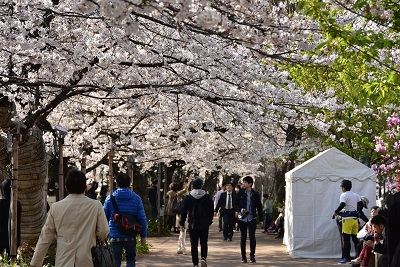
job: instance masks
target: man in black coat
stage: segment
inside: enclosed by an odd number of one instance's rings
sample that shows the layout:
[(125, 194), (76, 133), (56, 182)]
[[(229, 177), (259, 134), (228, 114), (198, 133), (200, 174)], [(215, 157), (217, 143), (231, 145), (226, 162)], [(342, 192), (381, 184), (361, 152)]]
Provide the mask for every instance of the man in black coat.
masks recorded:
[(151, 206), (151, 211), (152, 219), (157, 219), (157, 212), (158, 214), (157, 205), (157, 196), (158, 190), (157, 183), (158, 185), (158, 180), (154, 180), (153, 179), (152, 184), (148, 189), (148, 196), (149, 202)]
[[(387, 226), (388, 230), (388, 252), (389, 262), (390, 266), (400, 266), (400, 226), (399, 228), (400, 220), (400, 192), (394, 191), (393, 194), (387, 196), (386, 200), (388, 209), (388, 215), (387, 213), (388, 222)], [(396, 179), (400, 179), (397, 177), (400, 175), (396, 175)]]
[(200, 239), (201, 253), (200, 267), (207, 267), (208, 241), (209, 225), (213, 224), (214, 209), (212, 199), (205, 191), (201, 189), (203, 185), (203, 180), (199, 177), (192, 181), (193, 190), (183, 200), (183, 208), (180, 221), (181, 231), (185, 230), (185, 222), (188, 215), (190, 241), (191, 243), (191, 253), (193, 266), (198, 267), (199, 262), (198, 253), (198, 243)]
[(219, 199), (215, 209), (215, 213), (219, 211), (220, 215), (223, 219), (223, 237), (225, 241), (227, 240), (232, 241), (233, 233), (233, 231), (236, 219), (235, 218), (234, 200), (235, 198), (235, 191), (233, 191), (233, 186), (232, 182), (229, 181), (225, 183), (226, 189), (226, 191), (222, 193)]
[(235, 216), (239, 218), (239, 226), (241, 234), (241, 239), (240, 243), (242, 260), (243, 263), (247, 262), (246, 251), (246, 246), (247, 230), (249, 231), (250, 247), (250, 262), (256, 262), (255, 257), (255, 252), (256, 244), (255, 233), (257, 225), (257, 214), (261, 225), (263, 220), (263, 213), (261, 201), (260, 194), (253, 189), (252, 190), (253, 182), (253, 177), (247, 176), (242, 179), (244, 188), (239, 191), (236, 197), (235, 202), (235, 207), (236, 209)]

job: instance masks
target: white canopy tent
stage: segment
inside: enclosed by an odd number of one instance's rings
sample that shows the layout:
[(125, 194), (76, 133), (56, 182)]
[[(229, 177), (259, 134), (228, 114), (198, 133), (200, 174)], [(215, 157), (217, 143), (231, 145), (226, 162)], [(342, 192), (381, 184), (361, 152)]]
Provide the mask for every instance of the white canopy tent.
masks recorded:
[(319, 154), (288, 172), (285, 174), (286, 186), (285, 211), (285, 229), (284, 242), (290, 255), (294, 258), (341, 258), (341, 247), (339, 231), (335, 220), (332, 219), (332, 214), (339, 204), (339, 199), (341, 192), (340, 184), (343, 179), (347, 179), (351, 181), (353, 185), (351, 190), (357, 193), (361, 196), (367, 197), (370, 202), (368, 206), (368, 210), (364, 209), (364, 213), (369, 217), (369, 211), (371, 206), (375, 205), (376, 185), (376, 176), (374, 171), (346, 154), (335, 148), (331, 148)]

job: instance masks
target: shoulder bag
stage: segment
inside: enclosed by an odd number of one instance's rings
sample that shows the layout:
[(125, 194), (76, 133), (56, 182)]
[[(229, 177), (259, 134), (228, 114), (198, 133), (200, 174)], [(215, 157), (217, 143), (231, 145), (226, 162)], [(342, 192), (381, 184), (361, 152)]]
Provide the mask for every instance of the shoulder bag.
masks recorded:
[(178, 200), (178, 195), (176, 195), (172, 203), (171, 208), (171, 212), (174, 214), (181, 214), (183, 209), (183, 200), (179, 201)]
[(115, 212), (114, 215), (113, 221), (117, 226), (120, 233), (131, 237), (135, 237), (142, 232), (142, 226), (138, 221), (136, 217), (136, 216), (129, 214), (120, 214), (119, 211), (115, 198), (112, 194), (110, 197), (114, 207)]

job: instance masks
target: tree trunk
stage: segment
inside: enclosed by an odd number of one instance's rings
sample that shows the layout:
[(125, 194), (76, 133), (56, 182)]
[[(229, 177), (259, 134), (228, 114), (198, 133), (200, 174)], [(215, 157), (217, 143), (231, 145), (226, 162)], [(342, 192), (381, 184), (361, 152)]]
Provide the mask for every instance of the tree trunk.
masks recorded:
[(19, 195), (22, 207), (21, 224), (21, 235), (22, 241), (36, 241), (46, 218), (46, 209), (47, 205), (43, 190), (46, 177), (47, 170), (46, 153), (41, 130), (35, 127), (32, 132), (32, 134), (25, 142), (20, 145), (19, 154), (19, 175), (18, 179), (19, 189)]
[[(18, 167), (19, 171), (18, 182), (19, 189), (18, 194), (22, 207), (21, 222), (21, 241), (24, 242), (37, 241), (37, 240), (46, 217), (46, 199), (44, 198), (43, 187), (46, 176), (47, 168), (46, 155), (42, 132), (38, 127), (34, 126), (28, 131), (26, 128), (22, 134), (22, 140), (20, 141)], [(14, 124), (11, 120), (14, 112), (15, 106), (2, 98), (0, 100), (0, 128), (6, 133), (16, 133), (16, 128)], [(4, 137), (0, 137), (0, 181), (10, 177), (10, 173), (6, 170), (10, 164), (10, 157), (7, 151), (7, 139)]]

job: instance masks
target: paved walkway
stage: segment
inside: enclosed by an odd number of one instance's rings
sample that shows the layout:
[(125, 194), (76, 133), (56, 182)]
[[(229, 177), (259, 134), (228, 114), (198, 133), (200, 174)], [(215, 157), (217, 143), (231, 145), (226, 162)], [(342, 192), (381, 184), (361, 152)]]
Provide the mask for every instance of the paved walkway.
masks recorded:
[[(222, 233), (218, 232), (217, 224), (214, 222), (210, 229), (209, 240), (209, 249), (207, 261), (209, 267), (234, 267), (239, 266), (266, 267), (297, 267), (314, 266), (318, 267), (329, 266), (337, 266), (338, 259), (292, 259), (286, 251), (286, 246), (282, 244), (282, 239), (274, 239), (274, 235), (268, 235), (261, 233), (262, 229), (257, 229), (256, 236), (257, 241), (256, 256), (257, 263), (241, 263), (240, 248), (239, 242), (240, 238), (240, 233), (234, 233), (233, 242), (223, 241)], [(186, 242), (187, 242), (188, 255), (180, 255), (176, 254), (177, 248), (178, 234), (174, 234), (169, 237), (151, 237), (147, 239), (153, 246), (149, 253), (144, 255), (138, 256), (136, 266), (139, 267), (149, 267), (174, 266), (189, 267), (193, 266), (191, 262), (190, 249), (190, 243), (189, 234), (187, 234)], [(247, 241), (247, 253), (249, 253), (249, 241)], [(214, 221), (218, 221), (216, 218)]]

